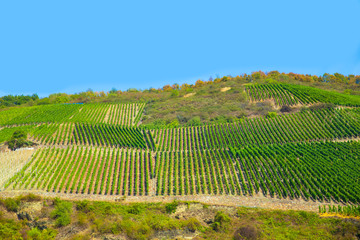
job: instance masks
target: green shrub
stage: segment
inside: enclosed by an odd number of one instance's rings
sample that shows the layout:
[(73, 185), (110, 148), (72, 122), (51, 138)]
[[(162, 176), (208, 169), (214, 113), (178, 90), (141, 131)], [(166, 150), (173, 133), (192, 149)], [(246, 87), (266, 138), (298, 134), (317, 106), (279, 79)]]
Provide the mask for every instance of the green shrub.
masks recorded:
[(198, 219), (194, 218), (191, 218), (187, 220), (185, 224), (188, 229), (193, 232), (195, 232), (195, 231), (200, 229), (201, 228), (201, 224)]
[(91, 238), (91, 237), (90, 233), (79, 233), (77, 234), (70, 239), (72, 240), (90, 240)]
[(145, 207), (141, 204), (136, 204), (129, 206), (129, 208), (127, 210), (128, 213), (137, 215), (143, 212), (144, 208)]
[(99, 218), (94, 221), (94, 225), (96, 226), (96, 230), (100, 233), (102, 234), (111, 233), (116, 234), (114, 233), (119, 233), (118, 231), (114, 231), (115, 228), (116, 230), (116, 223), (108, 219), (103, 219)]
[(34, 194), (30, 193), (30, 194), (24, 196), (20, 196), (19, 195), (18, 200), (28, 202), (33, 202), (40, 201), (42, 200), (41, 196), (38, 196)]
[(56, 218), (55, 224), (58, 228), (59, 227), (65, 226), (71, 223), (72, 204), (73, 203), (69, 202), (61, 201), (57, 200), (55, 206), (56, 204), (56, 206), (53, 212), (51, 212), (51, 218), (52, 216), (55, 220)]
[(173, 213), (175, 212), (177, 207), (179, 204), (177, 201), (173, 201), (172, 203), (167, 203), (165, 206), (166, 212), (169, 213)]
[(3, 220), (5, 221), (0, 221), (0, 239), (4, 239), (4, 240), (8, 239), (15, 240), (21, 240), (23, 239), (20, 232), (21, 227), (19, 223), (18, 223), (13, 220)]
[(163, 214), (151, 214), (146, 217), (146, 221), (149, 226), (153, 229), (159, 231), (169, 230), (174, 229), (178, 229), (182, 227), (181, 222), (175, 219)]
[(312, 111), (316, 111), (322, 109), (333, 109), (337, 106), (335, 104), (331, 103), (316, 103), (318, 104), (314, 104), (309, 107), (310, 110)]
[(201, 120), (199, 116), (194, 116), (196, 117), (191, 118), (188, 122), (187, 124), (191, 126), (197, 126), (201, 125)]
[(171, 97), (178, 97), (179, 95), (179, 90), (172, 90)]
[(343, 92), (343, 94), (351, 95), (353, 91), (351, 90), (353, 89), (345, 89)]
[(260, 234), (258, 230), (253, 226), (244, 226), (237, 229), (234, 234), (234, 240), (242, 240), (246, 239), (247, 240), (255, 240), (259, 238)]
[(77, 218), (78, 222), (77, 220), (78, 225), (82, 226), (86, 226), (87, 225), (89, 221), (88, 222), (88, 218), (87, 214), (83, 213), (84, 212), (80, 212), (77, 214)]
[(94, 208), (92, 205), (91, 206), (87, 200), (82, 200), (84, 201), (76, 202), (76, 210), (80, 211), (84, 213), (87, 213), (95, 209)]
[(176, 119), (172, 121), (168, 124), (167, 123), (167, 127), (172, 128), (178, 127), (180, 125), (178, 119)]
[(8, 144), (9, 149), (14, 150), (15, 150), (18, 148), (29, 146), (35, 145), (30, 141), (27, 141), (27, 133), (26, 133), (22, 130), (15, 130), (10, 140), (7, 144)]
[(48, 229), (40, 230), (37, 228), (33, 228), (27, 232), (28, 238), (26, 239), (31, 240), (48, 240), (55, 239), (57, 232), (56, 231), (52, 229)]
[(266, 114), (266, 118), (275, 118), (277, 115), (277, 113), (275, 112), (269, 112)]
[(231, 220), (229, 216), (221, 211), (218, 211), (215, 216), (213, 225), (212, 226), (215, 231), (223, 231), (227, 229), (228, 225), (228, 224)]
[(144, 222), (138, 222), (131, 220), (124, 220), (118, 223), (119, 224), (118, 226), (121, 230), (123, 232), (131, 239), (148, 239), (152, 232), (152, 230), (149, 225), (148, 225)]
[(287, 112), (291, 112), (292, 109), (290, 109), (292, 108), (286, 105), (283, 105), (280, 110), (282, 113)]
[(10, 198), (6, 198), (4, 202), (5, 206), (8, 211), (17, 212), (20, 204), (20, 200), (17, 199), (17, 200)]

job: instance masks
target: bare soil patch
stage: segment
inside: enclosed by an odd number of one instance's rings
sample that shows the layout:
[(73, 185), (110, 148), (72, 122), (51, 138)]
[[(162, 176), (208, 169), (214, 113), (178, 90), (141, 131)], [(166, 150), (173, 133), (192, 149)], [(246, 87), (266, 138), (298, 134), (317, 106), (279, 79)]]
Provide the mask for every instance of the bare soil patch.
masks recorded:
[(186, 98), (190, 97), (196, 94), (194, 93), (189, 93), (185, 95), (182, 97)]
[(0, 197), (6, 198), (9, 197), (14, 197), (31, 193), (44, 197), (52, 197), (50, 198), (58, 197), (67, 200), (79, 200), (102, 201), (113, 201), (126, 203), (145, 202), (161, 202), (184, 201), (193, 201), (211, 205), (228, 206), (237, 207), (241, 206), (257, 208), (287, 210), (301, 210), (317, 212), (320, 205), (340, 205), (333, 202), (325, 202), (311, 201), (313, 200), (306, 201), (302, 199), (283, 199), (267, 197), (261, 194), (257, 194), (253, 196), (218, 195), (198, 195), (176, 196), (131, 196), (111, 195), (89, 194), (77, 194), (75, 193), (69, 194), (54, 192), (50, 192), (35, 190), (34, 191), (28, 190), (14, 190), (12, 191), (6, 191), (0, 192)]
[(225, 92), (231, 89), (231, 87), (223, 87), (225, 88), (221, 88), (220, 91), (221, 92)]

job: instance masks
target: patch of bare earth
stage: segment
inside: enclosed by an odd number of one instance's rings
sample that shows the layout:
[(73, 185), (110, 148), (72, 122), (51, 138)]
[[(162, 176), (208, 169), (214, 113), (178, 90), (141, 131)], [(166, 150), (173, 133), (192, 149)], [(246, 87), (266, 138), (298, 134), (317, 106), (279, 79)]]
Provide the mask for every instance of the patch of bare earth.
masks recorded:
[(120, 201), (124, 203), (147, 202), (171, 202), (175, 200), (178, 201), (192, 201), (210, 205), (229, 206), (237, 207), (241, 206), (250, 207), (255, 207), (267, 209), (294, 210), (302, 210), (318, 212), (318, 207), (321, 205), (343, 205), (333, 202), (321, 202), (309, 200), (282, 198), (283, 199), (267, 197), (259, 193), (252, 196), (219, 195), (198, 195), (176, 196), (128, 196), (124, 199), (121, 195), (110, 195), (88, 194), (77, 194), (75, 193), (69, 194), (53, 192), (49, 192), (38, 190), (15, 190), (9, 191), (8, 190), (0, 192), (0, 197), (5, 198), (17, 196), (32, 193), (44, 197), (52, 197), (50, 198), (58, 197), (65, 200), (79, 200), (102, 201)]
[(111, 113), (112, 110), (113, 112), (113, 106), (109, 106), (109, 109), (108, 109), (104, 118), (104, 123), (109, 123), (109, 117)]
[(221, 92), (225, 92), (231, 89), (231, 87), (223, 87), (225, 88), (221, 88), (220, 91)]
[(186, 94), (182, 97), (186, 98), (190, 97), (196, 94), (194, 93), (190, 93)]

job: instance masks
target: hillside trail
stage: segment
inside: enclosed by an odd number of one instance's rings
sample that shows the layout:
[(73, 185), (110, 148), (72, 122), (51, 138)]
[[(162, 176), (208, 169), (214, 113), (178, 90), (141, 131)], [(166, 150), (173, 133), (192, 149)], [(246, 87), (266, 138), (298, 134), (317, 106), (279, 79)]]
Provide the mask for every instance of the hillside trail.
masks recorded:
[(148, 203), (180, 201), (186, 201), (199, 202), (204, 204), (213, 205), (238, 207), (243, 206), (243, 207), (284, 210), (300, 210), (318, 212), (319, 206), (328, 205), (343, 205), (335, 202), (320, 202), (311, 200), (282, 198), (283, 199), (267, 197), (259, 193), (252, 196), (221, 195), (199, 195), (165, 196), (134, 196), (112, 195), (90, 194), (63, 193), (42, 191), (38, 190), (14, 190), (10, 191), (0, 191), (0, 197), (3, 198), (14, 197), (31, 193), (46, 198), (53, 198), (58, 197), (64, 200), (79, 201), (83, 200), (96, 201), (120, 202), (125, 204), (130, 203), (137, 203), (141, 202)]
[(359, 141), (360, 139), (360, 135), (359, 137), (347, 138), (340, 139), (330, 140), (332, 142), (340, 142), (355, 141)]

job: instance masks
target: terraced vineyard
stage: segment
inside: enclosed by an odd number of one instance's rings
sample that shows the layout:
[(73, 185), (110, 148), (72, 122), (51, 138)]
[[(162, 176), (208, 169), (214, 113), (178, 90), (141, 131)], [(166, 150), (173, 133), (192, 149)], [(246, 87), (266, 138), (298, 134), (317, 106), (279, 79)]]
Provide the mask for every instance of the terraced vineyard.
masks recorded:
[(301, 96), (299, 93), (296, 98), (292, 93), (284, 88), (283, 85), (277, 84), (268, 84), (264, 85), (250, 85), (246, 86), (246, 91), (250, 97), (251, 101), (262, 101), (271, 99), (275, 101), (275, 104), (280, 106), (284, 105), (288, 105), (290, 106), (295, 105), (301, 103), (308, 103), (315, 102), (315, 100), (307, 97), (308, 96)]
[(120, 195), (147, 195), (149, 191), (149, 178), (150, 180), (153, 165), (150, 151), (142, 150), (89, 147), (75, 146), (64, 148), (44, 148), (37, 151), (32, 161), (30, 162), (7, 183), (5, 187), (13, 189), (32, 189), (68, 193), (96, 194), (111, 195), (115, 194)]
[(12, 108), (7, 110), (1, 111), (0, 118), (0, 125), (28, 124), (41, 123), (59, 122), (63, 122), (69, 119), (74, 114), (81, 109), (81, 105), (71, 105), (58, 104), (54, 105), (36, 106), (24, 108)]
[(310, 199), (322, 201), (327, 200), (350, 202), (360, 202), (360, 190), (359, 177), (360, 163), (359, 158), (360, 146), (359, 142), (341, 143), (328, 142), (326, 143), (307, 143), (263, 146), (259, 147), (251, 146), (242, 149), (190, 151), (178, 152), (163, 152), (157, 153), (155, 175), (157, 179), (157, 194), (162, 195), (222, 194), (239, 195), (252, 195), (261, 192), (272, 197), (285, 198), (290, 197), (291, 199), (298, 198)]
[[(13, 175), (21, 170), (26, 163), (30, 161), (34, 151), (33, 149), (21, 149), (16, 151), (10, 152), (0, 152), (0, 164), (2, 171), (0, 171), (0, 189), (1, 191), (1, 186), (3, 186), (7, 180), (13, 176)], [(6, 171), (2, 170), (6, 168)]]
[[(138, 132), (141, 130), (133, 130), (139, 123), (145, 104), (141, 103), (138, 104), (63, 104), (39, 106), (24, 108), (14, 108), (0, 112), (0, 126), (5, 125), (0, 130), (0, 143), (9, 140), (15, 130), (24, 130), (29, 133), (30, 137), (40, 144), (48, 145), (61, 144), (65, 145), (75, 143), (84, 140), (84, 143), (88, 143), (78, 135), (79, 126), (93, 126), (89, 128), (95, 128), (99, 126), (110, 126), (113, 128), (120, 129), (119, 126), (126, 127), (121, 131), (126, 134), (133, 131)], [(106, 139), (104, 145), (109, 145), (107, 143), (112, 140)], [(129, 134), (125, 138), (132, 138)], [(120, 145), (121, 146), (133, 146), (131, 145)], [(140, 144), (142, 148), (144, 144)], [(99, 127), (102, 129), (105, 127)]]
[(121, 127), (110, 125), (96, 125), (78, 124), (75, 126), (74, 137), (74, 143), (87, 144), (91, 145), (104, 146), (132, 147), (145, 148), (147, 147), (143, 134), (141, 130), (137, 128), (133, 128)]
[(145, 103), (138, 103), (134, 104), (62, 104), (38, 106), (23, 108), (12, 108), (1, 112), (0, 117), (0, 125), (28, 124), (41, 123), (84, 122), (93, 124), (98, 123), (108, 123), (126, 126), (135, 126), (139, 123), (142, 112), (145, 106)]
[[(144, 103), (119, 104), (114, 103), (62, 104), (10, 109), (0, 112), (0, 143), (10, 139), (15, 130), (26, 130), (31, 140), (38, 144), (31, 155), (23, 158), (9, 173), (1, 176), (0, 187), (6, 191), (38, 190), (55, 193), (90, 196), (214, 196), (264, 196), (269, 198), (326, 202), (331, 204), (342, 203), (360, 203), (360, 144), (358, 140), (360, 136), (360, 111), (357, 107), (357, 97), (344, 98), (343, 94), (325, 93), (319, 89), (316, 95), (305, 87), (285, 84), (267, 84), (265, 85), (248, 85), (244, 88), (252, 101), (263, 101), (271, 98), (278, 106), (332, 102), (343, 106), (337, 108), (316, 110), (309, 108), (303, 111), (268, 118), (264, 117), (244, 118), (232, 123), (201, 125), (189, 127), (164, 128), (151, 129), (140, 124), (145, 105)], [(326, 94), (336, 96), (329, 101)]]
[(29, 189), (68, 193), (78, 193), (112, 195), (149, 195), (149, 183), (152, 178), (156, 180), (156, 195), (191, 195), (196, 194), (219, 195), (223, 194), (232, 195), (254, 195), (260, 192), (265, 195), (271, 197), (296, 199), (301, 198), (322, 201), (339, 201), (356, 203), (360, 202), (360, 194), (359, 175), (360, 163), (359, 158), (360, 146), (359, 142), (328, 142), (324, 143), (306, 143), (278, 145), (256, 146), (251, 146), (240, 149), (220, 150), (202, 150), (171, 152), (152, 152), (145, 150), (88, 147), (75, 146), (66, 148), (47, 148), (38, 150), (33, 159), (23, 170), (14, 176), (4, 187), (12, 189)]
[(141, 115), (145, 106), (144, 102), (139, 104), (86, 104), (68, 120), (74, 122), (83, 122), (95, 124), (96, 123), (107, 123), (125, 126), (136, 126), (139, 122)]
[(274, 100), (275, 105), (281, 106), (286, 105), (290, 106), (298, 104), (310, 104), (319, 102), (328, 103), (333, 103), (337, 105), (350, 106), (356, 107), (360, 106), (360, 100), (358, 97), (349, 95), (342, 94), (335, 92), (330, 92), (323, 90), (299, 85), (285, 84), (257, 84), (253, 85), (247, 85), (245, 89), (251, 101), (255, 102), (258, 101), (270, 100)]
[(231, 146), (235, 147), (251, 145), (274, 144), (278, 143), (299, 142), (315, 141), (356, 137), (360, 135), (360, 116), (351, 110), (345, 109), (341, 110), (331, 110), (309, 111), (267, 119), (263, 118), (246, 119), (237, 123), (211, 125), (183, 128), (178, 128), (154, 130), (154, 141), (160, 151), (171, 151), (193, 149), (223, 149)]

